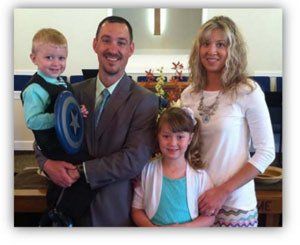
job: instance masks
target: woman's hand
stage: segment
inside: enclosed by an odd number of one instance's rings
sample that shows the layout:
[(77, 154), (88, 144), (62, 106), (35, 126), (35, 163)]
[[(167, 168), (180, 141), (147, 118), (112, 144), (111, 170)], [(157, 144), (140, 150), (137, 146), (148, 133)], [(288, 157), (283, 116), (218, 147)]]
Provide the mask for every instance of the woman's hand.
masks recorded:
[(247, 162), (243, 167), (228, 180), (222, 184), (214, 188), (208, 190), (203, 194), (202, 194), (198, 200), (198, 205), (200, 212), (206, 215), (217, 215), (217, 214), (225, 202), (228, 197), (230, 193), (242, 186), (254, 178), (260, 171), (254, 167), (251, 163)]
[(229, 192), (224, 189), (221, 184), (221, 186), (215, 187), (206, 191), (206, 192), (199, 197), (198, 202), (198, 206), (201, 213), (208, 216), (217, 215), (217, 214), (225, 202), (229, 194)]

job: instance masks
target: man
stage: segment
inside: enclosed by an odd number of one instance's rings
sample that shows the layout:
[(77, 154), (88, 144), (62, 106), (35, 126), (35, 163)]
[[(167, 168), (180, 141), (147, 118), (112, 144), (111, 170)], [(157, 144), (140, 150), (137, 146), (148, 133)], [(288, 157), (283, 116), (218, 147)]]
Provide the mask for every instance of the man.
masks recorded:
[[(86, 147), (93, 160), (83, 162), (84, 177), (96, 194), (90, 206), (90, 210), (80, 225), (91, 226), (131, 226), (130, 212), (133, 190), (131, 179), (138, 175), (153, 153), (155, 144), (154, 134), (155, 122), (159, 105), (158, 97), (151, 92), (139, 86), (126, 75), (125, 70), (128, 60), (134, 51), (134, 46), (131, 26), (125, 19), (115, 16), (105, 18), (100, 22), (93, 43), (93, 48), (98, 57), (99, 65), (99, 71), (98, 76), (74, 85), (74, 92), (79, 104), (85, 105), (90, 115), (85, 119), (85, 137)], [(76, 167), (70, 163), (45, 159), (35, 147), (40, 166), (53, 182), (62, 187), (67, 187), (75, 183), (79, 176)], [(96, 91), (101, 92), (106, 88), (110, 94), (97, 124), (96, 119), (97, 98)], [(103, 96), (100, 92), (100, 101)]]

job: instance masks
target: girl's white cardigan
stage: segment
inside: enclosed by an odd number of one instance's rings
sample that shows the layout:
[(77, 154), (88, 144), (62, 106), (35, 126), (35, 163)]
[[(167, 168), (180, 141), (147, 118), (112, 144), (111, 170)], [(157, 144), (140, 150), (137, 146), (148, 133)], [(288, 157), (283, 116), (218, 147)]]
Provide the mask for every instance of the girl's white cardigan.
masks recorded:
[[(132, 207), (139, 209), (144, 209), (149, 219), (153, 217), (157, 211), (160, 200), (162, 185), (163, 174), (162, 167), (161, 158), (156, 158), (145, 166), (142, 172), (141, 177), (141, 183), (135, 190)], [(187, 192), (187, 198), (189, 211), (192, 219), (194, 219), (199, 216), (198, 209), (198, 200), (199, 196), (207, 190), (213, 187), (212, 182), (206, 171), (202, 170), (195, 170), (187, 164), (186, 174)]]

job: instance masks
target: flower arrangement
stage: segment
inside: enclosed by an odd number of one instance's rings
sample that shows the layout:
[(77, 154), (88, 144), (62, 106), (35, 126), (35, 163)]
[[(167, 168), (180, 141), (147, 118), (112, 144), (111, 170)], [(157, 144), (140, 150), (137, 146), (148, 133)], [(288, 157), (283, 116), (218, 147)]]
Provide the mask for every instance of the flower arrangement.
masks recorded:
[[(158, 69), (157, 70), (159, 74), (155, 80), (155, 77), (153, 73), (153, 70), (151, 69), (145, 71), (146, 75), (146, 82), (155, 82), (156, 80), (155, 87), (154, 85), (156, 95), (158, 95), (161, 99), (163, 106), (171, 105), (180, 104), (179, 97), (183, 87), (181, 85), (183, 71), (184, 65), (178, 61), (179, 62), (172, 62), (173, 67), (171, 69), (175, 70), (175, 73), (170, 79), (168, 83), (165, 79), (165, 76), (163, 70), (164, 68), (162, 67)], [(165, 86), (171, 83), (173, 83), (172, 89), (171, 90), (169, 86)], [(180, 82), (180, 84), (174, 84), (178, 82)]]

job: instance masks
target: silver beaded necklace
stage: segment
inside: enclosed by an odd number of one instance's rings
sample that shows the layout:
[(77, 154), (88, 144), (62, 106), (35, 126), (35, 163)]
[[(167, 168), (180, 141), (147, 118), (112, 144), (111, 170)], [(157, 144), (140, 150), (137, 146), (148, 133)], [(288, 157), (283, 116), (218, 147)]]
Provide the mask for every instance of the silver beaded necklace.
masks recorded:
[(202, 120), (202, 122), (206, 124), (207, 123), (210, 121), (211, 115), (212, 117), (215, 113), (217, 109), (219, 104), (219, 99), (221, 94), (221, 90), (218, 94), (215, 100), (211, 105), (207, 106), (204, 105), (204, 94), (202, 89), (201, 94), (201, 96), (198, 108), (199, 114), (201, 116)]

